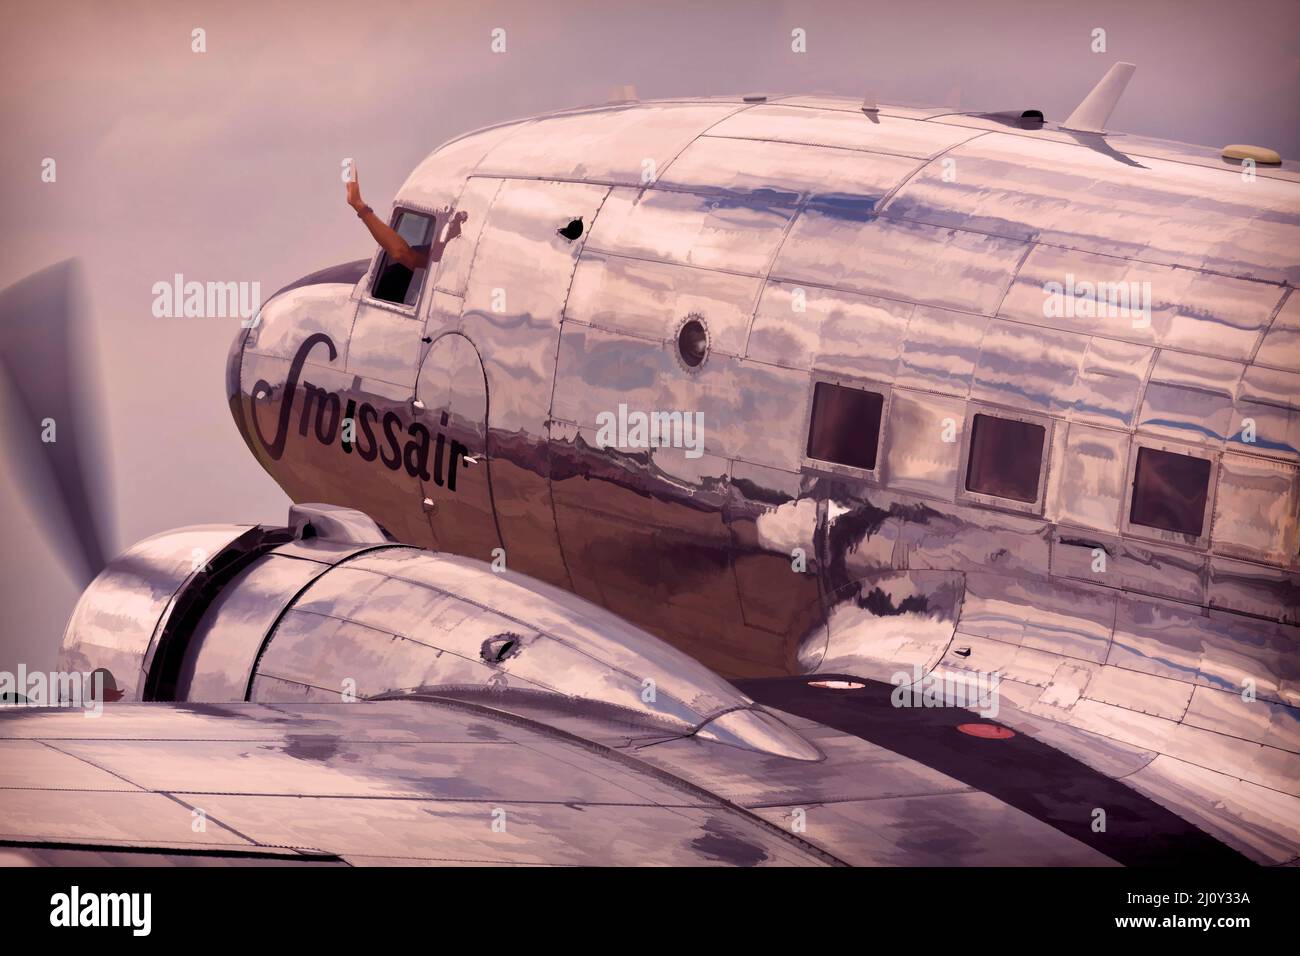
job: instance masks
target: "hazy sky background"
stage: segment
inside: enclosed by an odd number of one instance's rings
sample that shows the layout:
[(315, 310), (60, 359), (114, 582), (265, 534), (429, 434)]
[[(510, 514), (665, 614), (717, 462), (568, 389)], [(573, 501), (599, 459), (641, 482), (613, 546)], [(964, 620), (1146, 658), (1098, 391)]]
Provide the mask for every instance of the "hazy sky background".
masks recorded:
[[(151, 286), (180, 272), (190, 281), (261, 281), (264, 295), (317, 268), (370, 254), (371, 242), (341, 198), (340, 162), (355, 156), (366, 200), (383, 210), (411, 168), (440, 142), (469, 129), (538, 112), (607, 101), (613, 86), (634, 83), (641, 98), (745, 92), (875, 92), (883, 102), (949, 104), (958, 89), (961, 109), (1043, 109), (1050, 120), (1062, 120), (1114, 61), (1129, 60), (1139, 68), (1110, 124), (1114, 129), (1211, 145), (1244, 142), (1273, 147), (1289, 158), (1300, 154), (1300, 4), (1292, 0), (1150, 0), (1115, 2), (729, 2), (364, 2), (11, 2), (0, 38), (0, 163), (3, 222), (0, 288), (68, 256), (82, 257), (88, 278), (94, 334), (84, 345), (99, 364), (116, 550), (169, 527), (205, 522), (283, 522), (288, 501), (248, 454), (231, 423), (223, 388), (224, 362), (238, 319), (154, 319)], [(13, 482), (7, 461), (0, 468), (4, 530), (0, 561), (0, 670), (51, 668), (78, 589), (51, 551)], [(807, 31), (807, 54), (791, 53), (790, 32), (797, 26)], [(191, 29), (207, 30), (207, 53), (191, 53)], [(0, 407), (0, 431), (39, 425), (20, 421)], [(57, 183), (39, 180), (44, 157), (57, 159)], [(1091, 53), (1091, 31), (1107, 30), (1108, 52)], [(507, 53), (489, 51), (495, 27), (507, 30)]]

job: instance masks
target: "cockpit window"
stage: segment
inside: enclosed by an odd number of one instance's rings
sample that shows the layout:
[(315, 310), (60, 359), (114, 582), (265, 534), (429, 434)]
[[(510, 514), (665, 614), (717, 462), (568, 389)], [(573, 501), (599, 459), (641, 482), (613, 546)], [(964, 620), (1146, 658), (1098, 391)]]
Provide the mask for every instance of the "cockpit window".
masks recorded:
[(1198, 537), (1202, 534), (1212, 462), (1207, 459), (1143, 447), (1137, 453), (1130, 517), (1130, 523)]
[(968, 468), (965, 486), (968, 491), (1028, 503), (1038, 500), (1045, 432), (1044, 426), (1030, 422), (977, 414), (973, 418)]
[(876, 465), (884, 396), (879, 393), (818, 381), (815, 386), (807, 449), (807, 457), (872, 471)]
[[(372, 298), (413, 307), (418, 299), (426, 271), (423, 267), (414, 271), (399, 263), (391, 261), (386, 251), (381, 257), (372, 292)], [(395, 231), (411, 246), (414, 251), (427, 254), (431, 246), (434, 217), (406, 210), (399, 210), (392, 225)]]

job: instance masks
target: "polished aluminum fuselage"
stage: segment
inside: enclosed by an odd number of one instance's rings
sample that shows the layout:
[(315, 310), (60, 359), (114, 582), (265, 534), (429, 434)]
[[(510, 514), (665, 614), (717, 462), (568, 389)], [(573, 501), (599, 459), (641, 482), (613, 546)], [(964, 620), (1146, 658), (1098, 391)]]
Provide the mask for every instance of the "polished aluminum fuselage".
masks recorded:
[[(1300, 416), (1300, 175), (1289, 165), (1248, 174), (1209, 150), (1131, 137), (1023, 129), (1006, 119), (887, 107), (867, 117), (848, 99), (795, 97), (760, 104), (712, 100), (616, 105), (498, 126), (451, 141), (418, 166), (396, 197), (395, 208), (469, 216), (409, 309), (370, 298), (374, 278), (304, 285), (274, 297), (230, 355), (231, 407), (251, 450), (291, 498), (360, 508), (399, 541), (472, 556), (568, 589), (642, 625), (726, 676), (832, 672), (883, 678), (914, 667), (999, 671), (1015, 706), (1144, 747), (1152, 728), (1123, 732), (1119, 711), (1169, 726), (1166, 754), (1214, 748), (1206, 766), (1294, 794), (1300, 671), (1298, 528)], [(969, 493), (963, 483), (972, 414), (1018, 415), (1047, 429), (1039, 500), (1022, 505)], [(1205, 532), (1196, 538), (1128, 521), (1137, 447), (1188, 452), (1214, 461)], [(817, 380), (862, 385), (885, 395), (878, 465), (868, 472), (807, 458), (810, 397)], [(601, 447), (598, 422), (620, 409), (703, 414), (702, 455), (683, 448)], [(1150, 284), (1149, 322), (1122, 315), (1048, 315), (1044, 285), (1077, 281)], [(696, 368), (681, 360), (677, 332), (691, 316), (707, 326), (708, 358)], [(1246, 714), (1233, 709), (1246, 680), (1262, 705)], [(577, 218), (584, 229), (575, 240), (557, 231)]]

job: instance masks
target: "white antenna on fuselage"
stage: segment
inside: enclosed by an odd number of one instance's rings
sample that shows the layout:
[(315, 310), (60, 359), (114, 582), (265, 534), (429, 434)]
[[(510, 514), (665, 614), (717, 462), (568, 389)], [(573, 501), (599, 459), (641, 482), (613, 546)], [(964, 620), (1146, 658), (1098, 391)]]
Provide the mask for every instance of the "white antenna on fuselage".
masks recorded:
[(1136, 68), (1132, 63), (1120, 62), (1113, 65), (1101, 80), (1062, 124), (1061, 128), (1084, 132), (1102, 133), (1113, 110), (1117, 104)]

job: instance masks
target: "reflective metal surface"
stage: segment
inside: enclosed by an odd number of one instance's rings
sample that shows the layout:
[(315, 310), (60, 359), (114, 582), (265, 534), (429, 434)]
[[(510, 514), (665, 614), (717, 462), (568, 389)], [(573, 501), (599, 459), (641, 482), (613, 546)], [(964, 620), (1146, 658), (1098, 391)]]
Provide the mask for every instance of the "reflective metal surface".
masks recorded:
[[(173, 651), (179, 672), (170, 699), (205, 702), (288, 699), (350, 701), (396, 696), (440, 694), (499, 701), (509, 695), (548, 695), (641, 725), (645, 734), (702, 732), (717, 741), (799, 760), (818, 760), (819, 754), (787, 727), (752, 709), (752, 701), (703, 665), (613, 614), (564, 590), (469, 559), (389, 543), (363, 513), (314, 503), (291, 508), (289, 528), (265, 534), (266, 545), (204, 605)], [(127, 700), (155, 699), (145, 689), (158, 686), (160, 636), (202, 581), (204, 563), (220, 560), (221, 549), (248, 529), (186, 529), (149, 540), (113, 562), (80, 600), (64, 650), (65, 668), (110, 667)], [(104, 647), (107, 608), (131, 596), (139, 605), (144, 589), (154, 596), (129, 627), (119, 620), (111, 652)]]
[[(122, 853), (124, 865), (158, 864), (169, 851), (203, 855), (224, 864), (250, 860), (305, 864), (328, 859), (355, 865), (836, 865), (838, 857), (726, 801), (690, 779), (627, 755), (636, 727), (553, 710), (510, 711), (443, 698), (363, 703), (190, 705), (167, 711), (147, 705), (118, 705), (94, 722), (68, 711), (6, 710), (0, 713), (0, 831), (8, 839), (54, 847), (67, 844)], [(1097, 855), (1058, 835), (1057, 854), (1091, 863)], [(26, 862), (44, 862), (39, 851), (15, 851)], [(700, 743), (715, 752), (733, 751), (732, 746)], [(19, 779), (15, 765), (31, 774)]]
[[(994, 119), (884, 107), (869, 120), (854, 101), (802, 96), (760, 105), (683, 101), (568, 112), (467, 135), (428, 157), (398, 193), (395, 207), (468, 213), (411, 315), (375, 306), (361, 282), (296, 287), (264, 305), (261, 323), (231, 355), (231, 407), (259, 461), (294, 500), (342, 503), (367, 513), (398, 542), (459, 553), (572, 591), (658, 636), (724, 677), (773, 677), (815, 671), (888, 679), (897, 669), (1005, 670), (1008, 704), (1030, 728), (1090, 761), (1100, 738), (1156, 755), (1132, 781), (1155, 799), (1198, 808), (1224, 838), (1278, 859), (1295, 853), (1300, 641), (1300, 299), (1300, 184), (1294, 163), (1243, 178), (1241, 167), (1193, 147), (1118, 136), (1012, 129)], [(416, 688), (433, 674), (419, 639), (467, 618), (439, 574), (462, 580), (456, 559), (382, 551), (325, 574), (279, 625), (256, 679), (259, 696), (334, 694), (343, 658), (363, 662), (367, 693)], [(969, 421), (974, 413), (1028, 417), (1046, 430), (1038, 498), (1019, 508), (965, 491)], [(885, 396), (877, 467), (863, 471), (807, 458), (806, 433), (813, 382), (829, 376)], [(1209, 458), (1212, 473), (1202, 535), (1162, 532), (1130, 521), (1136, 456), (1145, 447)], [(625, 411), (703, 414), (698, 448), (607, 440), (600, 423)], [(455, 680), (478, 687), (489, 672), (476, 649), (506, 625), (472, 616), (443, 663)], [(431, 480), (437, 424), (445, 410), (444, 444), (457, 440), (478, 464), (457, 472), (457, 488)], [(689, 317), (707, 329), (707, 356), (695, 367), (681, 360), (676, 333)], [(592, 697), (636, 708), (633, 685), (581, 680)], [(567, 655), (532, 623), (518, 632), (522, 646)], [(360, 621), (348, 595), (373, 592), (381, 617)], [(335, 424), (351, 416), (374, 433), (348, 445)], [(1108, 308), (1100, 289), (1133, 290), (1132, 308)], [(548, 671), (525, 669), (523, 653), (516, 680), (544, 685)], [(496, 583), (494, 612), (520, 613)], [(321, 626), (341, 657), (319, 660)], [(581, 218), (581, 238), (558, 232)], [(1256, 693), (1254, 709), (1231, 701)]]

